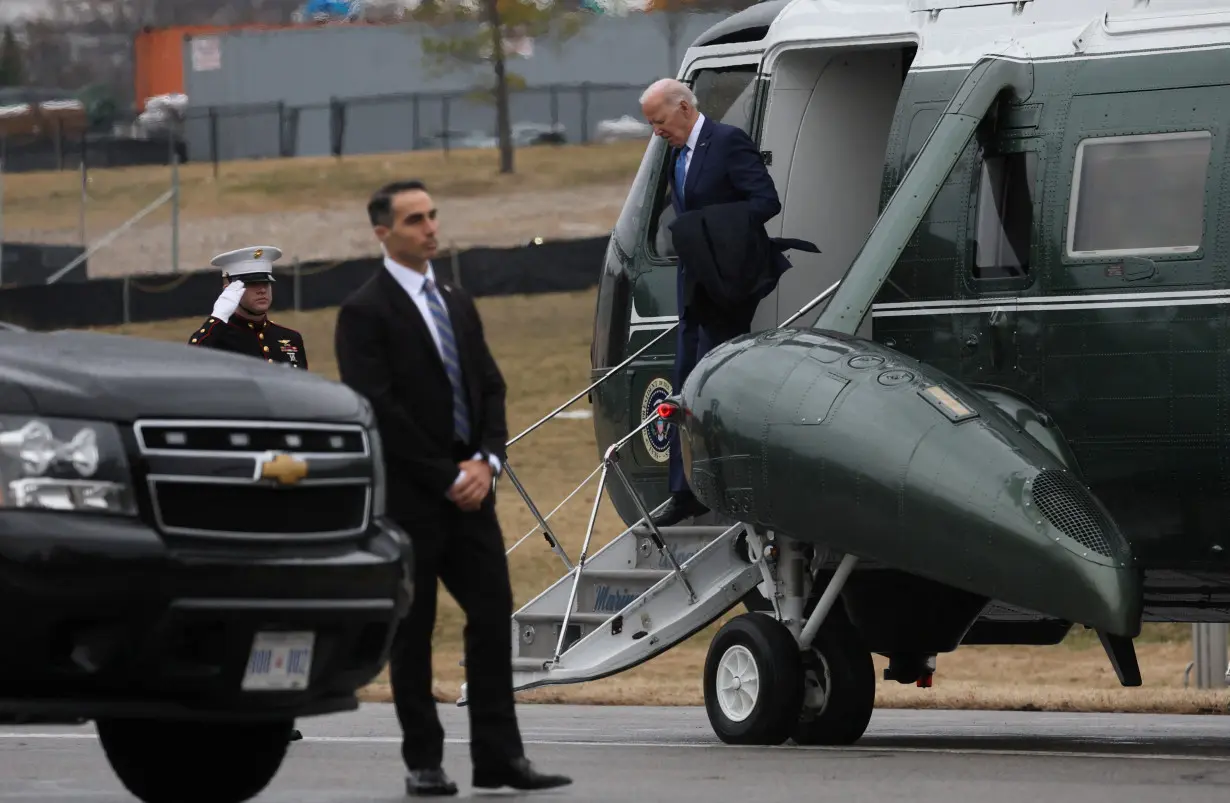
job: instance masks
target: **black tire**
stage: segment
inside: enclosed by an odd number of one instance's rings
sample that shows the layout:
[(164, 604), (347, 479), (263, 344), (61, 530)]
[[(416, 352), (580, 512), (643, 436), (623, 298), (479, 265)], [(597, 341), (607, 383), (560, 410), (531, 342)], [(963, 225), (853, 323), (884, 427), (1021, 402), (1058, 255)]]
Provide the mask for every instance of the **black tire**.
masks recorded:
[[(710, 645), (705, 665), (703, 686), (706, 711), (713, 730), (724, 743), (744, 745), (780, 745), (789, 739), (799, 720), (803, 697), (800, 654), (797, 643), (787, 628), (772, 617), (759, 613), (747, 613), (730, 620), (719, 631)], [(756, 692), (750, 696), (753, 704), (745, 714), (725, 711), (718, 689), (720, 668), (725, 675), (724, 657), (748, 660), (757, 675)]]
[(871, 653), (867, 650), (856, 628), (849, 622), (840, 606), (834, 606), (819, 629), (809, 649), (801, 654), (801, 674), (805, 691), (818, 684), (823, 696), (823, 706), (818, 710), (808, 706), (805, 698), (793, 735), (794, 743), (802, 745), (849, 745), (858, 741), (865, 732), (874, 710), (876, 674)]
[(113, 771), (127, 790), (145, 803), (242, 803), (258, 795), (276, 775), (286, 754), (293, 729), (293, 720), (252, 723), (224, 723), (181, 721), (104, 719), (95, 723), (100, 742)]

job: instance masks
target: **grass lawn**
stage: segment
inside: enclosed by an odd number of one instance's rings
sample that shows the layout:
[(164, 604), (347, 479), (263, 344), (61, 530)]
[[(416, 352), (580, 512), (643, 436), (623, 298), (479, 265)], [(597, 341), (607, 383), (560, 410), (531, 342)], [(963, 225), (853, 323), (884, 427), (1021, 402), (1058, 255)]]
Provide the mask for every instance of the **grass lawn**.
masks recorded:
[[(1114, 711), (1226, 712), (1229, 694), (1183, 690), (1183, 670), (1192, 657), (1188, 625), (1149, 625), (1137, 643), (1145, 686), (1134, 689), (1120, 689), (1105, 654), (1091, 633), (1075, 631), (1063, 644), (1051, 647), (967, 647), (939, 657), (934, 688), (923, 689), (878, 681), (878, 704), (883, 707), (924, 707)], [(508, 419), (511, 432), (517, 433), (587, 384), (594, 290), (576, 293), (478, 299), (488, 339), (509, 385)], [(716, 624), (669, 652), (627, 673), (592, 683), (543, 689), (521, 695), (525, 701), (582, 702), (601, 704), (701, 704), (701, 667)], [(542, 512), (551, 510), (596, 466), (599, 458), (590, 419), (554, 421), (514, 446), (509, 458)], [(439, 698), (454, 701), (464, 674), (459, 666), (462, 618), (453, 600), (441, 589), (434, 653)], [(527, 539), (509, 558), (517, 606), (558, 578), (563, 567), (538, 536)], [(333, 309), (277, 316), (278, 321), (303, 332), (314, 371), (336, 379), (332, 348)], [(592, 482), (551, 520), (570, 554), (577, 555), (597, 481)], [(514, 490), (504, 485), (497, 507), (509, 546), (533, 527), (533, 520)], [(109, 331), (182, 342), (200, 318), (114, 328)], [(601, 508), (592, 552), (623, 530), (609, 504)], [(366, 690), (366, 699), (388, 700), (388, 689), (382, 678)], [(887, 663), (876, 657), (877, 672)], [(586, 409), (584, 399), (572, 409)]]
[[(524, 190), (550, 190), (628, 180), (635, 174), (646, 146), (643, 139), (599, 145), (535, 146), (516, 150), (513, 175), (500, 175), (498, 151), (490, 149), (455, 150), (447, 154), (438, 150), (387, 154), (259, 160), (220, 162), (216, 179), (211, 162), (190, 163), (180, 167), (180, 222), (235, 215), (318, 210), (324, 204), (353, 206), (390, 177), (411, 175), (421, 178), (439, 196), (466, 197)], [(72, 170), (4, 175), (2, 198), (5, 227), (11, 230), (75, 229), (78, 225), (81, 194), (80, 174)], [(95, 233), (119, 225), (171, 188), (171, 168), (165, 165), (91, 170), (88, 175), (89, 227)], [(148, 219), (165, 223), (168, 212), (164, 207)]]

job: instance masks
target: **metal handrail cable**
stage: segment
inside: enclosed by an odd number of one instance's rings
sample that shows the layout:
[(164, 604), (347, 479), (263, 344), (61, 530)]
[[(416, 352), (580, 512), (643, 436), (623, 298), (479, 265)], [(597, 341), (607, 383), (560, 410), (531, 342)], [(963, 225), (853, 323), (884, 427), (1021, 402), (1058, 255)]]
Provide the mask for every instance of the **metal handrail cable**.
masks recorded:
[[(510, 554), (534, 532), (541, 528), (545, 538), (564, 563), (570, 573), (575, 572), (572, 604), (575, 600), (576, 584), (583, 569), (585, 553), (591, 540), (599, 502), (606, 483), (607, 470), (618, 450), (651, 423), (661, 417), (656, 411), (636, 428), (610, 447), (595, 470), (546, 516), (542, 516), (525, 489), (512, 471), (509, 461), (505, 460), (505, 471), (540, 526), (531, 529), (506, 551), (506, 555)], [(598, 471), (602, 472), (583, 546), (580, 562), (574, 567), (546, 521), (583, 488)], [(677, 321), (642, 347), (609, 370), (604, 375), (534, 424), (507, 442), (506, 447), (510, 447), (599, 386), (679, 326)], [(834, 293), (841, 282), (840, 278), (777, 326), (782, 327), (790, 325)], [(634, 500), (642, 517), (633, 527), (649, 520), (638, 500)], [(631, 492), (631, 485), (620, 471), (620, 478), (626, 489)], [(675, 563), (675, 571), (680, 572), (679, 566)], [(657, 530), (651, 525), (651, 529), (657, 536)], [(668, 550), (668, 556), (674, 561)]]
[[(602, 384), (678, 327), (679, 322), (677, 321), (595, 381), (516, 436), (506, 442), (505, 448), (509, 448), (513, 445)], [(777, 326), (787, 326), (809, 311), (833, 293), (842, 281), (838, 280)]]
[(510, 447), (545, 423), (550, 420), (587, 394), (598, 387), (617, 372), (625, 367), (668, 334), (678, 327), (679, 323), (677, 321), (664, 331), (613, 368), (597, 380), (522, 432), (514, 437), (506, 443), (506, 449)]

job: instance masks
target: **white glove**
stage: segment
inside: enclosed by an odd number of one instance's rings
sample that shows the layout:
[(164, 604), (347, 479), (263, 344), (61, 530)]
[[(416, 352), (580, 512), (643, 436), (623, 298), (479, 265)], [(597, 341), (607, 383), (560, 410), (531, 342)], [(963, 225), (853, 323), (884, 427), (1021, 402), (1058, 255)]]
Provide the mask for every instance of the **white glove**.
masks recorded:
[(216, 301), (211, 314), (222, 321), (227, 322), (238, 306), (245, 289), (243, 281), (235, 279), (221, 293)]

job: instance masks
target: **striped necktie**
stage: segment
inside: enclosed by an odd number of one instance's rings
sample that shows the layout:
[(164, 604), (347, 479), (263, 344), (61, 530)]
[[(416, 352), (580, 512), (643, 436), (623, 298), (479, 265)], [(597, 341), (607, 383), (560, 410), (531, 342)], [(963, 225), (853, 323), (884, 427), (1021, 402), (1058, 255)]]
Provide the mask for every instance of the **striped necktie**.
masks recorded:
[(674, 168), (674, 183), (677, 196), (680, 205), (682, 206), (684, 202), (684, 185), (686, 181), (687, 157), (689, 148), (686, 144), (679, 149)]
[(440, 341), (442, 359), (453, 390), (454, 431), (461, 443), (470, 444), (469, 412), (463, 387), (461, 366), (453, 330), (448, 314), (432, 280), (428, 277), (424, 284), (424, 291)]

